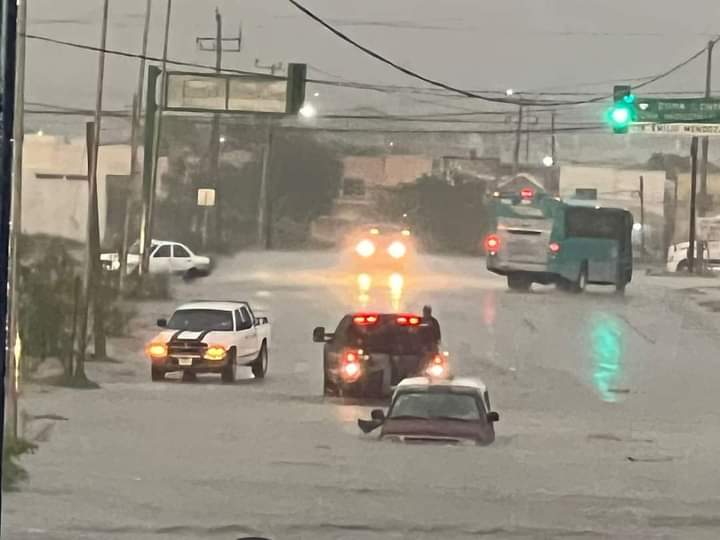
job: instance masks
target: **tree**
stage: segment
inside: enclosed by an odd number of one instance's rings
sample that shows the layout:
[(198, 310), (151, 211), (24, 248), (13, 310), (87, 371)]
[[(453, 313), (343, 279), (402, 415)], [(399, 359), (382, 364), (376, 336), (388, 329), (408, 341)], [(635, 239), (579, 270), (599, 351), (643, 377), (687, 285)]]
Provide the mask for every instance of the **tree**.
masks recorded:
[(334, 149), (319, 142), (310, 135), (303, 133), (281, 132), (275, 137), (272, 151), (268, 190), (271, 223), (278, 226), (273, 239), (276, 245), (285, 246), (292, 246), (307, 239), (310, 222), (317, 217), (328, 214), (338, 193), (342, 174), (342, 165)]

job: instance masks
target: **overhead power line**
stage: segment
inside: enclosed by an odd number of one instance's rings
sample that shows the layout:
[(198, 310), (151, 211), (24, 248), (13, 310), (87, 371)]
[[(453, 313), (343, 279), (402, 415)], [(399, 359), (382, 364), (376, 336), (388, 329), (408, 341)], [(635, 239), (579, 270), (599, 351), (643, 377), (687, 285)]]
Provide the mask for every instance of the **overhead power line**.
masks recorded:
[[(584, 100), (560, 102), (539, 102), (530, 100), (507, 98), (497, 98), (461, 89), (443, 82), (438, 81), (418, 73), (395, 62), (375, 51), (361, 44), (347, 35), (295, 0), (287, 0), (300, 11), (338, 37), (366, 54), (391, 67), (409, 76), (429, 84), (466, 97), (497, 103), (521, 105), (541, 105), (545, 106), (576, 105), (599, 102), (605, 100), (610, 96), (604, 95)], [(706, 47), (703, 48), (686, 60), (634, 87), (641, 88), (660, 80), (680, 69), (700, 56), (705, 52)], [(720, 40), (720, 35), (713, 40), (714, 44)]]

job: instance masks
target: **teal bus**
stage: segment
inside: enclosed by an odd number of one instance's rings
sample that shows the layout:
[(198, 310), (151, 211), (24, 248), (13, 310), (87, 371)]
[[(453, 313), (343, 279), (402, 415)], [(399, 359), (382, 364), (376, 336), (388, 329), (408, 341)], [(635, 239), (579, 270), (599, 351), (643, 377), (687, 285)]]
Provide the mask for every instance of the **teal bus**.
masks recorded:
[(596, 201), (580, 200), (563, 201), (557, 198), (523, 189), (521, 193), (495, 193), (493, 197), (493, 219), (494, 231), (485, 238), (487, 270), (507, 277), (508, 287), (513, 290), (529, 290), (533, 283), (554, 284), (560, 289), (578, 292), (583, 292), (588, 284), (612, 285), (621, 295), (632, 278), (633, 257), (631, 236), (633, 225), (632, 213), (624, 209), (598, 206)]

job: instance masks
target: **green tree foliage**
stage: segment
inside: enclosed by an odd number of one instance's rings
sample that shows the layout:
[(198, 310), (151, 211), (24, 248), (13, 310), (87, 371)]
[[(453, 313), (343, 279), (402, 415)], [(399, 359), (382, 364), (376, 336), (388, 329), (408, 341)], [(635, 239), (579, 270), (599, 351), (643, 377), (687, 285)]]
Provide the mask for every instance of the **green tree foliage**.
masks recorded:
[[(306, 132), (289, 132), (275, 127), (267, 189), (271, 233), (274, 247), (297, 247), (307, 242), (310, 220), (329, 211), (339, 188), (342, 166), (333, 149), (322, 143)], [(222, 145), (216, 190), (216, 207), (208, 211), (208, 238), (217, 251), (234, 251), (255, 244), (258, 236), (257, 219), (262, 162), (267, 136), (266, 128), (259, 129), (246, 125), (223, 123), (221, 129), (225, 141)], [(154, 236), (185, 242), (197, 249), (201, 248), (204, 217), (204, 209), (197, 207), (197, 188), (210, 187), (208, 145), (209, 129), (203, 125), (199, 127), (186, 119), (176, 119), (166, 125), (164, 149), (169, 158), (169, 170), (162, 182), (166, 194), (158, 201)], [(215, 222), (219, 211), (221, 218), (220, 228)]]
[(425, 249), (431, 251), (479, 254), (482, 240), (487, 230), (488, 222), (485, 185), (478, 183), (468, 183), (451, 185), (441, 178), (430, 176), (424, 176), (415, 183), (402, 186), (383, 202), (383, 213), (395, 221), (404, 213), (408, 214), (409, 223)]
[(272, 155), (272, 162), (268, 194), (270, 205), (270, 215), (273, 226), (273, 242), (276, 247), (293, 247), (306, 241), (310, 223), (314, 218), (330, 213), (334, 198), (338, 195), (342, 171), (342, 165), (333, 149), (320, 143), (310, 135), (302, 132), (280, 134), (276, 137)]

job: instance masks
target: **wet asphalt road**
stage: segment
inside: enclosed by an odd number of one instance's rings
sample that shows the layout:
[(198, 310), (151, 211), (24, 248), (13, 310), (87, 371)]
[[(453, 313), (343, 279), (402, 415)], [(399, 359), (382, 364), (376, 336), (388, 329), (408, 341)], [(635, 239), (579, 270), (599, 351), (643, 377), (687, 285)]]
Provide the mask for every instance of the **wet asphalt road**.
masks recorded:
[[(176, 301), (140, 304), (131, 337), (113, 340), (110, 352), (120, 363), (89, 365), (88, 373), (103, 386), (99, 391), (82, 391), (32, 386), (25, 390), (23, 407), (30, 415), (61, 414), (67, 421), (38, 420), (27, 423), (28, 434), (46, 431), (37, 453), (22, 460), (32, 478), (22, 490), (3, 498), (3, 538), (69, 539), (234, 538), (256, 534), (276, 539), (455, 538), (718, 538), (720, 530), (716, 450), (720, 442), (716, 396), (719, 383), (717, 316), (701, 311), (688, 296), (659, 279), (638, 275), (623, 299), (598, 286), (578, 297), (542, 287), (529, 294), (507, 293), (503, 280), (486, 272), (481, 259), (425, 257), (405, 277), (402, 290), (389, 291), (387, 275), (373, 275), (370, 291), (359, 291), (356, 275), (339, 266), (334, 254), (248, 254), (222, 263), (213, 277), (175, 286)], [(433, 305), (458, 375), (480, 377), (489, 385), (493, 404), (501, 416), (496, 444), (487, 448), (421, 447), (378, 442), (359, 433), (354, 421), (378, 404), (361, 404), (321, 398), (321, 347), (311, 342), (314, 325), (334, 326), (342, 314), (362, 306), (419, 310), (425, 302)], [(152, 322), (182, 300), (199, 298), (247, 299), (270, 316), (274, 329), (268, 378), (255, 382), (247, 369), (235, 385), (224, 385), (210, 375), (195, 383), (152, 383), (140, 349), (153, 333)]]

